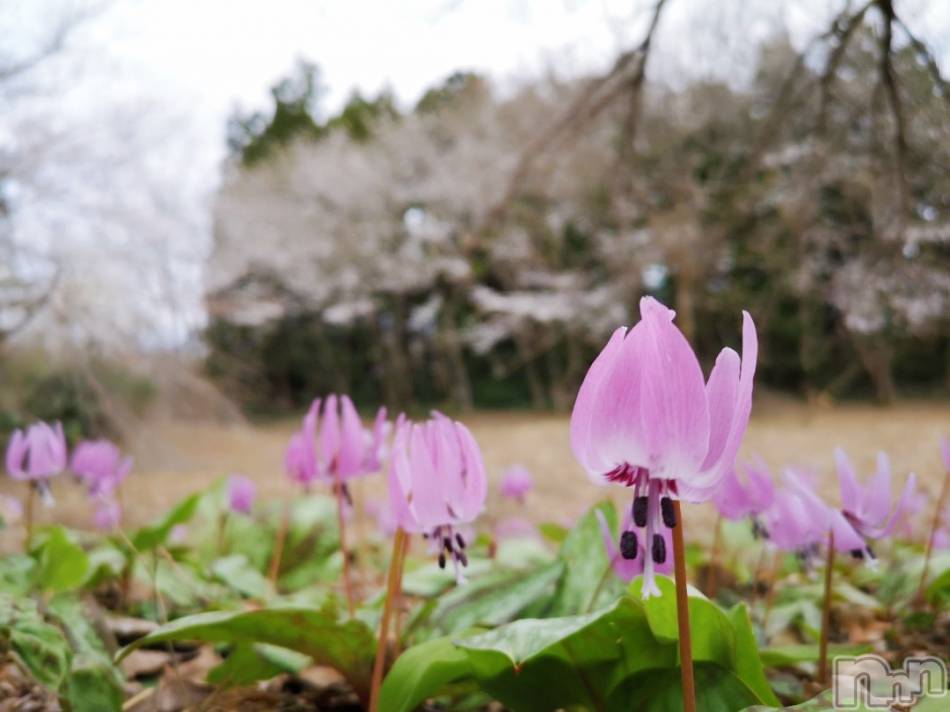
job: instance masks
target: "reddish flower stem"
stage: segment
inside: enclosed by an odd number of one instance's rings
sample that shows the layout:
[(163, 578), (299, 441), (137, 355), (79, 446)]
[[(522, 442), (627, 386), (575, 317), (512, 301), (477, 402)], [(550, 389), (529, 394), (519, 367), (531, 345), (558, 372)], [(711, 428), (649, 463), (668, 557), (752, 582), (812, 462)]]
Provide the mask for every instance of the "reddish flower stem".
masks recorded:
[(833, 529), (828, 535), (827, 552), (824, 586), (824, 597), (820, 638), (819, 663), (818, 682), (823, 686), (828, 683), (828, 658), (827, 654), (831, 615), (832, 580), (835, 553)]
[(338, 517), (339, 543), (343, 559), (343, 582), (348, 611), (351, 618), (355, 612), (355, 603), (351, 577), (349, 551), (347, 547), (345, 532), (344, 499), (345, 499), (342, 481), (338, 473), (336, 475), (336, 494)]
[(945, 474), (944, 480), (931, 524), (926, 550), (923, 569), (917, 595), (917, 602), (921, 603), (925, 600), (928, 574), (930, 561), (936, 537), (936, 534), (940, 524), (941, 518), (947, 499), (950, 494), (950, 469)]
[[(394, 604), (395, 628), (394, 635), (394, 644), (393, 659), (398, 658), (401, 653), (402, 633), (403, 616), (402, 599), (403, 599), (401, 586), (397, 587), (396, 601)], [(402, 559), (400, 565), (402, 567), (408, 554), (412, 537), (404, 536), (404, 543), (401, 554)]]
[(379, 692), (382, 681), (386, 655), (390, 620), (401, 591), (401, 583), (405, 554), (407, 550), (406, 542), (408, 538), (406, 532), (399, 527), (395, 535), (388, 574), (387, 591), (380, 628), (371, 682), (370, 705), (370, 712), (377, 712), (379, 701)]
[(677, 611), (682, 688), (683, 692), (683, 712), (696, 712), (696, 699), (689, 619), (684, 540), (684, 523), (679, 499), (674, 499), (673, 503), (676, 523), (672, 530)]

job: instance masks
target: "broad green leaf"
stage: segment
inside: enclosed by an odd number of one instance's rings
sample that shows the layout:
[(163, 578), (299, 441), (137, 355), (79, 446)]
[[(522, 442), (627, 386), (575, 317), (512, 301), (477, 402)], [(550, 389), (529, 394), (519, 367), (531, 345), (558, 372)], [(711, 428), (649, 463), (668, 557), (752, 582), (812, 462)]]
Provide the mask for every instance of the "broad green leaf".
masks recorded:
[(560, 561), (554, 561), (528, 573), (517, 571), (502, 571), (476, 579), (454, 589), (440, 597), (427, 622), (427, 627), (442, 634), (449, 634), (478, 625), (495, 626), (510, 621), (528, 606), (543, 597), (548, 597), (562, 574), (563, 566)]
[[(403, 591), (410, 595), (424, 597), (434, 597), (456, 585), (455, 575), (448, 567), (443, 570), (433, 561), (428, 561), (423, 565), (410, 569), (405, 572), (402, 585)], [(492, 562), (483, 558), (476, 558), (470, 557), (468, 566), (464, 572), (471, 585), (481, 581), (492, 569)]]
[(445, 685), (471, 675), (471, 667), (467, 655), (455, 645), (449, 636), (428, 641), (407, 650), (398, 658), (386, 677), (380, 691), (380, 712), (412, 712), (421, 702), (434, 695)]
[(199, 504), (201, 497), (201, 493), (195, 493), (178, 503), (165, 517), (150, 525), (145, 526), (134, 533), (131, 538), (132, 545), (140, 553), (154, 549), (164, 544), (174, 527), (187, 522), (192, 518)]
[(236, 612), (209, 612), (178, 619), (163, 626), (120, 651), (119, 660), (135, 648), (160, 642), (176, 640), (197, 640), (206, 642), (249, 643), (265, 643), (290, 649), (311, 657), (315, 664), (336, 668), (363, 696), (368, 689), (374, 655), (375, 643), (373, 632), (363, 623), (357, 620), (339, 622), (336, 617), (322, 610), (298, 608), (279, 608)]
[(33, 570), (38, 564), (33, 557), (26, 554), (14, 554), (0, 557), (0, 593), (8, 593), (14, 595), (25, 595), (29, 592), (31, 583), (33, 579)]
[(562, 544), (559, 555), (565, 566), (565, 573), (560, 582), (549, 612), (550, 616), (562, 616), (584, 613), (596, 606), (593, 599), (605, 578), (613, 576), (610, 570), (610, 562), (605, 549), (599, 524), (595, 513), (598, 509), (603, 512), (611, 529), (616, 529), (617, 514), (612, 503), (605, 500), (589, 510), (576, 523)]
[(212, 574), (220, 581), (245, 596), (252, 598), (265, 599), (273, 595), (273, 588), (265, 576), (251, 566), (243, 554), (236, 554), (213, 561), (210, 568)]
[(543, 536), (550, 541), (556, 544), (562, 544), (568, 535), (569, 530), (560, 524), (553, 522), (545, 522), (538, 525), (538, 529)]
[(932, 603), (941, 607), (950, 605), (950, 568), (949, 568), (934, 579), (927, 587), (927, 599)]
[[(773, 646), (759, 650), (759, 656), (763, 664), (770, 667), (791, 666), (803, 663), (818, 663), (820, 649), (818, 644), (793, 644), (791, 645)], [(828, 655), (830, 660), (837, 656), (858, 656), (872, 651), (872, 646), (864, 644), (853, 645), (841, 644), (829, 644), (828, 649)]]
[(766, 677), (762, 662), (758, 653), (755, 635), (746, 605), (741, 602), (727, 612), (735, 633), (735, 646), (736, 652), (735, 673), (743, 683), (755, 692), (759, 699), (769, 704), (779, 704)]
[(50, 600), (48, 606), (49, 616), (57, 621), (60, 628), (64, 631), (74, 654), (63, 692), (75, 712), (90, 712), (120, 710), (123, 699), (123, 676), (111, 662), (111, 657), (93, 622), (95, 613), (74, 596), (62, 594)]
[(89, 565), (86, 580), (82, 583), (85, 588), (92, 588), (106, 581), (120, 577), (127, 563), (127, 559), (123, 552), (110, 543), (107, 543), (92, 549), (88, 552), (88, 559)]
[(257, 681), (269, 679), (281, 673), (297, 673), (310, 663), (310, 657), (293, 651), (264, 644), (241, 643), (235, 645), (225, 660), (209, 672), (207, 678), (208, 682), (227, 686), (249, 685)]
[(35, 571), (35, 583), (41, 590), (56, 593), (72, 589), (81, 585), (86, 577), (89, 566), (88, 557), (81, 547), (71, 541), (63, 527), (54, 527), (50, 531), (38, 553), (38, 565)]
[(69, 646), (62, 632), (59, 628), (44, 621), (33, 601), (26, 598), (12, 598), (8, 596), (0, 596), (0, 640), (9, 641), (9, 648), (38, 681), (54, 691), (58, 690), (65, 679), (70, 667), (71, 653)]
[[(453, 682), (473, 682), (508, 707), (519, 712), (547, 712), (556, 708), (617, 709), (666, 709), (662, 704), (675, 706), (675, 695), (667, 690), (658, 695), (659, 704), (642, 698), (629, 679), (645, 671), (668, 671), (670, 686), (678, 690), (679, 671), (675, 622), (671, 632), (665, 605), (675, 606), (671, 589), (649, 614), (641, 598), (629, 592), (612, 605), (589, 614), (549, 619), (521, 619), (484, 633), (468, 635), (454, 642), (466, 654), (471, 671), (462, 678), (452, 678)], [(734, 710), (752, 703), (775, 702), (759, 661), (751, 628), (745, 608), (741, 606), (727, 614), (702, 596), (691, 595), (690, 608), (696, 667), (706, 666), (704, 682), (717, 690), (711, 698), (734, 707), (709, 708)], [(412, 699), (422, 700), (438, 692), (437, 686), (424, 684), (431, 656), (421, 655), (413, 661), (413, 674), (421, 681)], [(408, 675), (408, 663), (404, 663), (398, 675)]]
[[(643, 671), (629, 678), (613, 692), (601, 708), (609, 712), (681, 712), (683, 708), (681, 673), (677, 667), (668, 669)], [(734, 712), (759, 701), (755, 694), (732, 672), (710, 663), (699, 663), (694, 666), (697, 712)]]
[(107, 659), (87, 653), (79, 653), (73, 660), (72, 666), (65, 684), (64, 694), (70, 705), (72, 712), (119, 712), (122, 708), (124, 697), (122, 686), (116, 682), (114, 670)]

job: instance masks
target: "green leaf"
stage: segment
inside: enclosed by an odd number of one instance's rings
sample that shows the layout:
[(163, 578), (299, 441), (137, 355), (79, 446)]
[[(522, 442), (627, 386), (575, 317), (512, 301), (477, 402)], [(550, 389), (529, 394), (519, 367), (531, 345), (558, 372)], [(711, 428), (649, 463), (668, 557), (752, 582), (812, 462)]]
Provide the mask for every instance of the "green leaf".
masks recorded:
[(950, 567), (931, 582), (927, 588), (927, 599), (933, 604), (942, 607), (950, 604)]
[[(466, 655), (470, 669), (466, 674), (459, 657), (449, 682), (473, 683), (508, 707), (519, 712), (546, 712), (559, 708), (676, 710), (679, 676), (674, 600), (671, 581), (664, 579), (659, 585), (666, 595), (645, 602), (631, 592), (623, 596), (612, 605), (589, 614), (545, 619), (521, 619), (487, 632), (467, 636), (454, 642)], [(744, 606), (737, 607), (728, 614), (700, 595), (689, 596), (695, 662), (705, 684), (713, 691), (706, 701), (709, 709), (734, 710), (751, 704), (775, 702), (758, 657), (753, 632)], [(412, 662), (414, 700), (423, 700), (439, 691), (436, 683), (427, 683), (427, 667), (439, 659), (448, 659), (448, 641), (444, 638), (431, 643), (440, 655), (421, 653)], [(645, 671), (656, 673), (666, 686), (654, 695), (660, 702), (650, 702), (639, 690), (650, 685), (630, 684), (630, 679)], [(398, 669), (399, 678), (409, 675), (409, 662)], [(674, 620), (670, 625), (670, 606)], [(447, 681), (436, 678), (441, 686)]]
[(89, 566), (88, 557), (81, 547), (71, 541), (63, 527), (53, 527), (50, 531), (38, 553), (38, 566), (35, 572), (35, 583), (42, 590), (54, 593), (65, 591), (79, 587), (85, 580)]
[(34, 558), (25, 554), (14, 554), (0, 557), (0, 592), (16, 595), (25, 595), (29, 592), (31, 583), (33, 579), (33, 571), (38, 563)]
[[(629, 678), (611, 694), (604, 708), (608, 712), (682, 712), (683, 700), (680, 669), (668, 669), (643, 671)], [(733, 673), (711, 663), (699, 663), (694, 666), (697, 712), (734, 712), (759, 701), (754, 693)]]
[(559, 585), (549, 612), (552, 617), (583, 613), (594, 607), (593, 598), (605, 576), (612, 577), (610, 562), (605, 549), (599, 524), (596, 515), (596, 509), (602, 511), (611, 529), (615, 529), (617, 516), (613, 504), (607, 500), (593, 507), (576, 523), (562, 544), (559, 555), (565, 566), (565, 574)]
[(65, 697), (69, 702), (72, 712), (117, 712), (122, 709), (124, 695), (122, 687), (116, 682), (114, 668), (100, 657), (87, 653), (80, 653), (75, 657), (65, 685)]
[(555, 561), (528, 573), (517, 571), (501, 571), (474, 580), (462, 586), (457, 587), (440, 597), (436, 606), (429, 616), (426, 627), (441, 634), (448, 634), (470, 628), (477, 625), (496, 626), (514, 619), (520, 612), (540, 598), (548, 596), (563, 573), (563, 563)]
[(279, 608), (236, 612), (209, 612), (181, 618), (171, 622), (124, 648), (118, 656), (119, 661), (135, 648), (160, 642), (178, 640), (195, 640), (207, 642), (248, 643), (265, 643), (290, 649), (311, 657), (315, 664), (332, 667), (339, 671), (363, 697), (368, 690), (374, 656), (375, 644), (373, 632), (359, 620), (341, 622), (324, 610), (301, 608)]
[(195, 493), (180, 502), (163, 518), (152, 524), (141, 528), (132, 535), (131, 541), (135, 549), (140, 553), (154, 549), (165, 544), (170, 533), (177, 525), (185, 523), (193, 517), (201, 499), (201, 493)]
[(6, 596), (0, 596), (0, 640), (9, 641), (9, 648), (30, 672), (36, 680), (53, 690), (58, 691), (69, 670), (71, 658), (71, 652), (68, 644), (60, 629), (44, 621), (33, 601), (29, 599), (17, 599)]
[(553, 522), (545, 522), (538, 525), (539, 532), (548, 540), (556, 544), (562, 544), (568, 536), (569, 530), (560, 524)]
[(771, 704), (780, 704), (766, 677), (761, 658), (757, 651), (756, 636), (749, 615), (748, 609), (744, 603), (740, 603), (729, 610), (728, 615), (735, 632), (735, 642), (736, 654), (735, 671), (740, 680), (755, 693), (761, 701)]
[(471, 666), (465, 652), (456, 647), (449, 636), (428, 641), (407, 650), (398, 658), (386, 677), (380, 691), (380, 712), (411, 712), (426, 699), (434, 695), (445, 685), (472, 675)]
[(311, 662), (310, 657), (293, 651), (264, 644), (241, 643), (236, 645), (224, 661), (209, 672), (207, 678), (208, 682), (227, 686), (248, 685), (260, 680), (266, 680), (283, 673), (297, 673)]
[[(792, 666), (803, 663), (818, 663), (820, 649), (818, 644), (793, 644), (791, 645), (773, 646), (759, 651), (759, 656), (763, 664), (770, 667)], [(836, 656), (858, 656), (872, 651), (872, 646), (865, 644), (850, 645), (846, 644), (829, 644), (828, 649), (829, 660)]]
[(210, 567), (211, 573), (220, 581), (245, 596), (262, 600), (266, 599), (274, 594), (273, 588), (265, 576), (251, 566), (244, 554), (235, 554), (230, 556), (215, 560)]

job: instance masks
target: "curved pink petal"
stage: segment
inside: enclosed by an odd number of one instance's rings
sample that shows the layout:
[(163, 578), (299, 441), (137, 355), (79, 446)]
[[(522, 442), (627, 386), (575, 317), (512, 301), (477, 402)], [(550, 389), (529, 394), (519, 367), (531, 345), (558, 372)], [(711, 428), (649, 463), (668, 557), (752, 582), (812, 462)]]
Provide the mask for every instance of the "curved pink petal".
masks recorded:
[[(681, 477), (679, 481), (681, 499), (693, 502), (704, 501), (713, 493), (717, 484), (728, 469), (734, 467), (737, 453), (747, 428), (751, 411), (754, 376), (757, 363), (758, 346), (757, 335), (754, 323), (748, 312), (743, 311), (743, 324), (742, 351), (739, 380), (736, 396), (736, 405), (732, 412), (732, 420), (729, 427), (729, 433), (723, 446), (721, 454), (713, 461), (704, 461), (702, 472)], [(718, 416), (712, 415), (712, 420)]]
[(702, 370), (693, 350), (681, 332), (672, 322), (674, 313), (649, 296), (640, 301), (641, 321), (638, 327), (643, 326), (640, 374), (642, 380), (640, 406), (647, 461), (626, 460), (627, 462), (647, 467), (653, 477), (686, 479), (700, 468), (708, 450), (710, 434), (709, 413)]
[(337, 458), (337, 464), (341, 478), (348, 479), (365, 473), (363, 467), (366, 455), (365, 451), (367, 436), (362, 422), (351, 399), (345, 395), (339, 397), (341, 412), (341, 421), (339, 447)]
[(862, 493), (853, 467), (844, 450), (839, 447), (835, 450), (834, 455), (839, 481), (842, 509), (858, 513), (861, 505)]
[(461, 522), (467, 522), (473, 520), (483, 510), (487, 494), (487, 479), (483, 460), (480, 449), (469, 429), (459, 422), (454, 422), (454, 429), (461, 446), (463, 487), (459, 497), (452, 506)]
[(411, 507), (418, 522), (427, 530), (450, 521), (443, 487), (444, 481), (440, 474), (435, 468), (427, 442), (428, 438), (434, 438), (437, 424), (431, 421), (424, 424), (414, 424), (410, 426), (408, 447), (409, 447), (412, 484), (411, 497), (412, 495)]
[(875, 473), (864, 490), (860, 506), (860, 516), (874, 526), (882, 526), (886, 521), (891, 511), (891, 470), (889, 461), (885, 453), (881, 452), (878, 456), (877, 469)]
[(324, 402), (321, 421), (318, 428), (318, 461), (321, 467), (329, 473), (331, 480), (335, 481), (339, 473), (339, 464), (338, 460), (341, 444), (341, 432), (338, 399), (335, 394), (330, 394)]
[(878, 534), (873, 538), (879, 538), (890, 535), (894, 529), (908, 513), (912, 509), (916, 490), (916, 473), (911, 473), (908, 477), (901, 495), (896, 506), (888, 519), (882, 522), (881, 528)]
[(18, 429), (13, 432), (7, 447), (5, 458), (5, 466), (9, 475), (15, 479), (26, 479), (28, 476), (24, 468), (24, 461), (28, 448), (27, 440), (23, 431)]
[(707, 470), (721, 457), (728, 441), (732, 426), (737, 405), (741, 358), (734, 350), (727, 348), (721, 351), (711, 372), (706, 387), (710, 425), (709, 447), (701, 469)]
[(570, 423), (570, 441), (573, 453), (594, 483), (604, 485), (603, 475), (621, 463), (604, 455), (603, 443), (614, 435), (602, 429), (603, 421), (598, 414), (604, 408), (636, 416), (639, 426), (639, 415), (636, 405), (636, 393), (628, 392), (630, 384), (624, 385), (624, 378), (614, 379), (623, 390), (606, 390), (605, 385), (614, 375), (615, 370), (627, 371), (618, 365), (625, 344), (626, 328), (620, 327), (614, 331), (608, 342), (589, 368), (576, 397)]
[(398, 526), (409, 532), (419, 532), (423, 530), (419, 522), (416, 518), (410, 506), (412, 491), (412, 468), (409, 455), (409, 433), (411, 426), (406, 420), (404, 415), (400, 413), (396, 424), (392, 455), (389, 468), (389, 492), (390, 504), (393, 516)]

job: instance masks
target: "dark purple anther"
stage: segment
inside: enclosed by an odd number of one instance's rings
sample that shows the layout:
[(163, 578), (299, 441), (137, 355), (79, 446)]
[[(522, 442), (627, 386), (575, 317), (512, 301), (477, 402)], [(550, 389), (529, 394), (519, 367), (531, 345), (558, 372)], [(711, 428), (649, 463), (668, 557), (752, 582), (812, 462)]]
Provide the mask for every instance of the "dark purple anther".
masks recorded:
[(665, 563), (667, 554), (665, 541), (662, 535), (658, 534), (653, 534), (652, 551), (652, 559), (657, 564), (661, 564)]
[(672, 501), (670, 497), (663, 497), (661, 500), (661, 511), (664, 524), (669, 528), (674, 528), (676, 525), (676, 516)]
[(622, 557), (627, 560), (635, 560), (638, 554), (638, 539), (636, 533), (633, 531), (624, 531), (620, 540), (620, 549)]
[(645, 527), (647, 523), (648, 501), (648, 496), (639, 496), (634, 499), (632, 513), (633, 513), (634, 523), (639, 527)]

